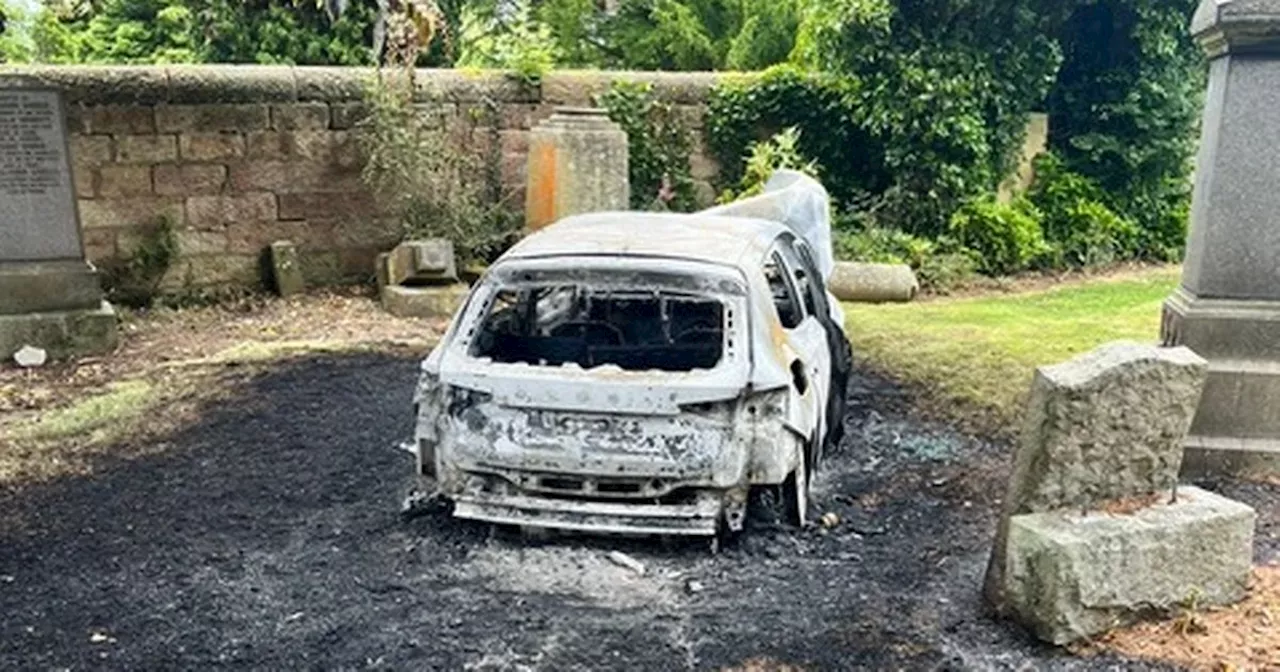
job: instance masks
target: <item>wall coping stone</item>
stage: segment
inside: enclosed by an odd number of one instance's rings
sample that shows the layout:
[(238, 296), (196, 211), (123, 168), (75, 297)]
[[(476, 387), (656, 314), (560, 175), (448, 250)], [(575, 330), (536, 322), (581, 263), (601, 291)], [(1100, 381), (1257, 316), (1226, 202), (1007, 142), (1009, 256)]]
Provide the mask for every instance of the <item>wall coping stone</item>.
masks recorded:
[[(68, 103), (83, 105), (136, 104), (171, 104), (284, 103), (310, 101), (341, 102), (362, 100), (366, 82), (377, 74), (374, 68), (318, 66), (276, 66), (222, 64), (218, 65), (78, 65), (74, 66), (30, 65), (0, 67), (0, 84), (9, 77), (61, 89)], [(746, 73), (594, 71), (561, 70), (548, 73), (539, 86), (531, 87), (501, 71), (458, 69), (418, 69), (415, 75), (415, 99), (425, 102), (587, 104), (590, 97), (605, 91), (613, 81), (644, 82), (652, 84), (659, 98), (677, 104), (704, 103), (708, 91), (722, 81), (740, 81), (754, 76)]]

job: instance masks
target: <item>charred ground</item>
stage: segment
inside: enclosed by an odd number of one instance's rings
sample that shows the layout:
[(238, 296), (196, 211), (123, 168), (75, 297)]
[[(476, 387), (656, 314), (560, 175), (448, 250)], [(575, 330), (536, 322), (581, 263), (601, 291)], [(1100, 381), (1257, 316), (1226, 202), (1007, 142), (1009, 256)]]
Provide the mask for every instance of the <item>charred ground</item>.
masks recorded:
[[(1008, 449), (914, 417), (910, 394), (870, 373), (859, 374), (850, 392), (847, 438), (818, 477), (815, 507), (841, 519), (831, 530), (757, 526), (712, 556), (704, 544), (607, 539), (558, 538), (538, 541), (435, 514), (403, 522), (396, 512), (410, 469), (409, 456), (392, 448), (408, 435), (416, 362), (391, 356), (363, 355), (299, 360), (255, 379), (206, 412), (201, 423), (166, 438), (164, 451), (141, 459), (98, 463), (93, 477), (70, 477), (0, 496), (0, 668), (189, 668), (202, 667), (390, 669), (713, 669), (761, 659), (816, 669), (1113, 669), (1145, 669), (1132, 661), (1069, 658), (983, 617), (977, 593), (1007, 472)], [(1275, 558), (1279, 487), (1250, 485), (1219, 488), (1259, 507), (1259, 560)], [(617, 549), (645, 563), (643, 577), (606, 560)]]

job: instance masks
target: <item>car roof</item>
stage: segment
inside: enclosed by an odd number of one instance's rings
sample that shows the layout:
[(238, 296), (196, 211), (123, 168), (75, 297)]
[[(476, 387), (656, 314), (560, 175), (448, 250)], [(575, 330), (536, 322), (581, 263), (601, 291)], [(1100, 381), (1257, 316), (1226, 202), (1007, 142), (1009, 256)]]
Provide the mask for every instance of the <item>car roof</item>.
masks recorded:
[(708, 262), (737, 268), (759, 262), (777, 237), (790, 230), (784, 225), (766, 220), (711, 215), (633, 212), (604, 212), (571, 216), (526, 237), (505, 253), (500, 260), (538, 258), (561, 256), (604, 256), (608, 255), (667, 258)]

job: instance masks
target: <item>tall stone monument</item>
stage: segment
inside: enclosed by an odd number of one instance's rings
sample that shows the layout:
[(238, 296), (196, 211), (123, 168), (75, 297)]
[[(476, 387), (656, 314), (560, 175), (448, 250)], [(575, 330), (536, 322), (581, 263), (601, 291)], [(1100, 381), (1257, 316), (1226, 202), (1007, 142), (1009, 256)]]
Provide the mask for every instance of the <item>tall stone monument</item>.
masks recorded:
[(105, 302), (97, 273), (86, 261), (81, 240), (66, 137), (65, 112), (59, 92), (0, 76), (0, 358), (7, 359), (26, 344), (44, 349), (55, 357), (111, 350), (116, 343), (116, 317), (110, 305)]
[(603, 109), (562, 107), (556, 109), (552, 116), (532, 130), (529, 145), (526, 203), (526, 225), (529, 230), (537, 230), (570, 215), (592, 212), (625, 210), (629, 207), (628, 137), (621, 127), (609, 120)]
[(1186, 445), (1184, 473), (1280, 473), (1280, 0), (1202, 0), (1190, 29), (1210, 57), (1210, 73), (1196, 173), (1189, 239), (1181, 286), (1166, 302), (1161, 335), (1166, 345), (1186, 345), (1210, 361), (1210, 373)]

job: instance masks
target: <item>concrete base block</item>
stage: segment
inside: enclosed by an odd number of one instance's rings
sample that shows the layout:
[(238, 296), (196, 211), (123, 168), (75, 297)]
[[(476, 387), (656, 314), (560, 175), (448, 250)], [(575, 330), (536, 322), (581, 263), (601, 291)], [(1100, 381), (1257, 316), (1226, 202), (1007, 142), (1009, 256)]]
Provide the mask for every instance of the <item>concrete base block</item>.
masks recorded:
[(1012, 615), (1045, 640), (1059, 645), (1091, 636), (1134, 621), (1148, 613), (1171, 609), (1190, 600), (1202, 605), (1227, 604), (1243, 599), (1252, 567), (1255, 512), (1246, 505), (1191, 486), (1179, 486), (1176, 502), (1146, 507), (1128, 515), (1097, 512), (1059, 511), (1014, 516), (1009, 523), (1005, 588)]
[(469, 286), (462, 284), (414, 287), (395, 285), (383, 286), (380, 291), (381, 301), (384, 310), (394, 315), (402, 317), (435, 318), (451, 318), (465, 300), (469, 292)]
[(1186, 444), (1187, 451), (1183, 472), (1187, 478), (1213, 474), (1262, 476), (1280, 474), (1280, 301), (1205, 299), (1179, 287), (1165, 304), (1161, 335), (1166, 345), (1186, 345), (1210, 362), (1210, 371)]
[(108, 302), (100, 301), (97, 309), (30, 313), (11, 315), (0, 315), (0, 359), (8, 361), (24, 344), (46, 349), (51, 357), (58, 358), (76, 355), (98, 354), (113, 351), (118, 341), (116, 312)]

